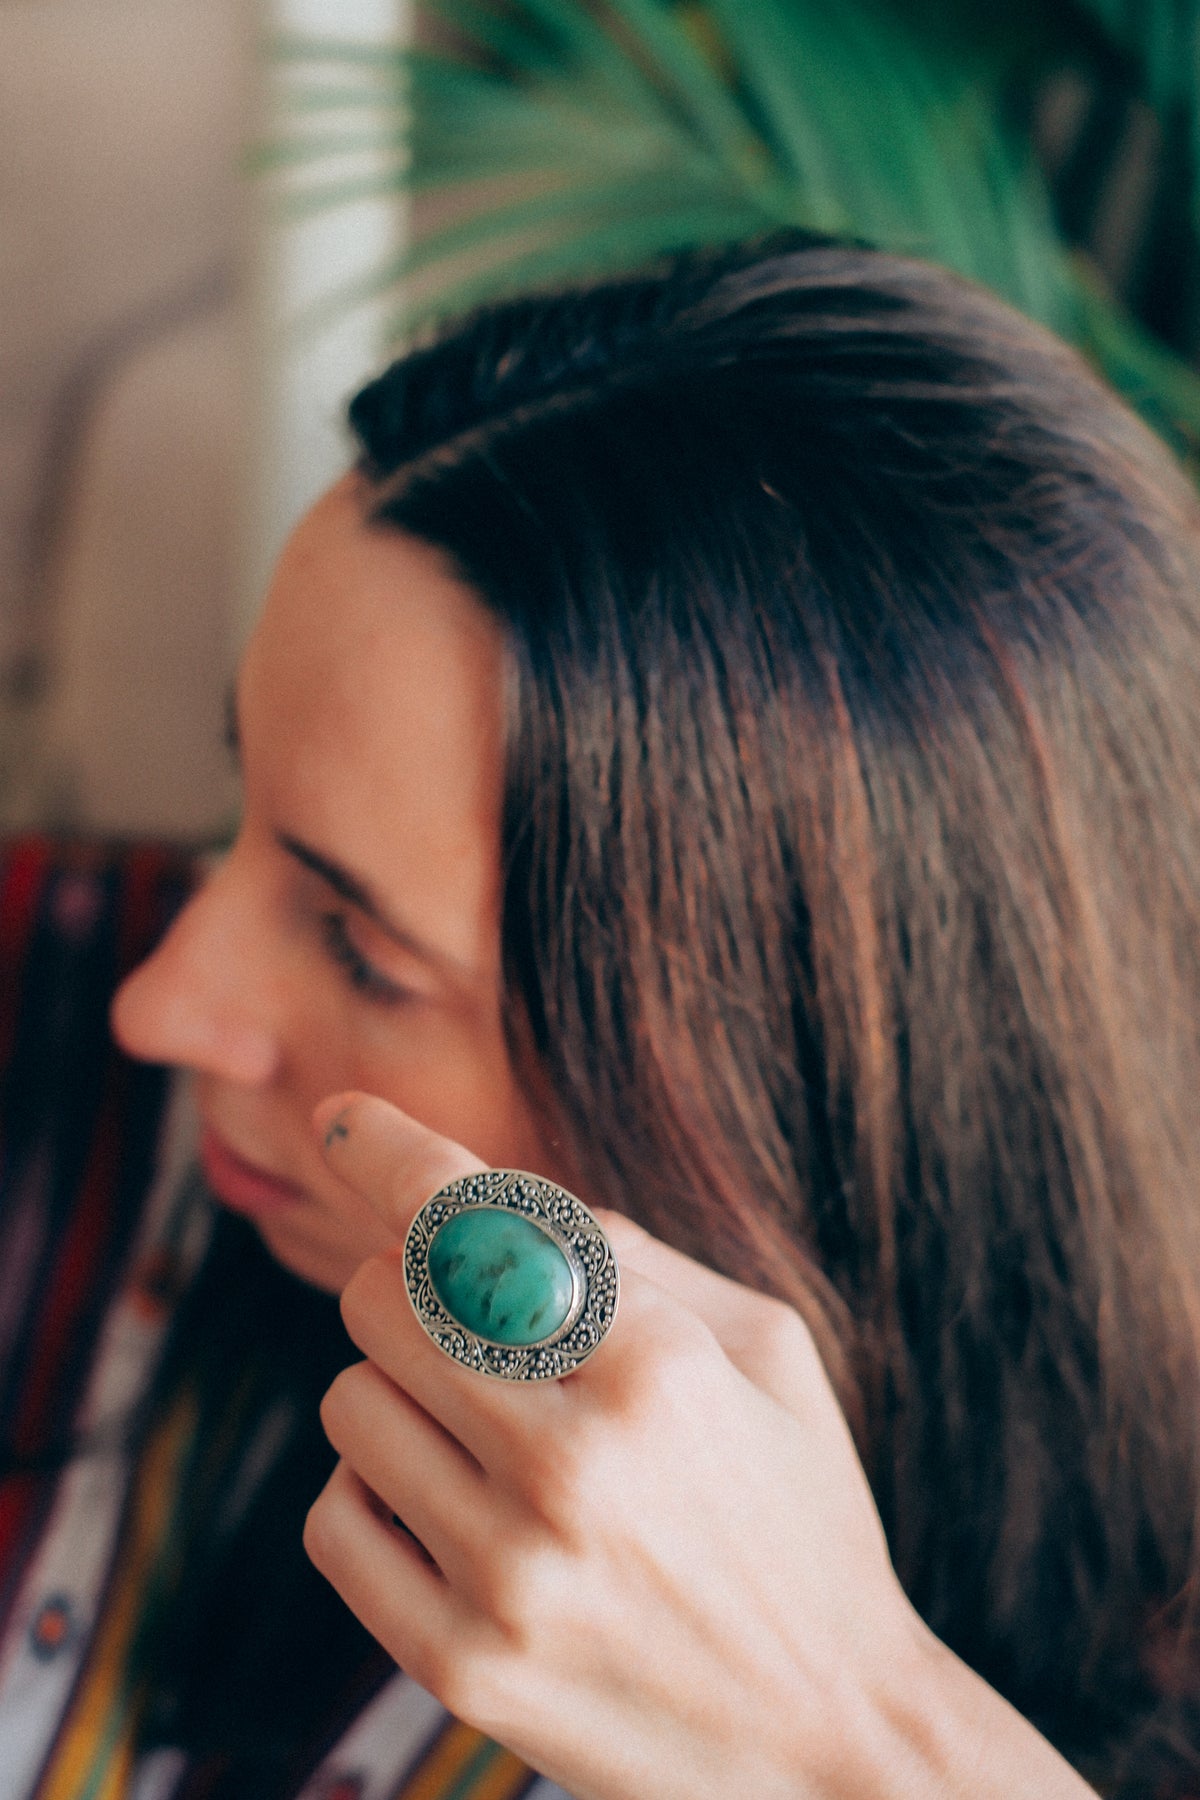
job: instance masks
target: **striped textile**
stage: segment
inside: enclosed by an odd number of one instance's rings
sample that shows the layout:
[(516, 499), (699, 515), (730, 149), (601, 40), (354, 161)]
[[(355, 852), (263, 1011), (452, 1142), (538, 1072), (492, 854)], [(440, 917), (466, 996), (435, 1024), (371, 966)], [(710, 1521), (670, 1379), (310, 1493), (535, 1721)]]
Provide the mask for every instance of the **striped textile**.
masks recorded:
[[(108, 1034), (107, 1003), (118, 980), (146, 954), (186, 892), (190, 867), (177, 852), (142, 848), (119, 855), (36, 840), (10, 846), (0, 861), (0, 1330), (0, 1450), (9, 1466), (48, 1457), (70, 1434), (74, 1401), (139, 1221), (154, 1167), (167, 1087), (164, 1071), (131, 1063), (117, 1052)], [(31, 1475), (7, 1483), (0, 1504), (0, 1629), (11, 1592), (4, 1575), (14, 1568), (48, 1498), (43, 1483)]]
[(74, 847), (31, 839), (0, 850), (0, 1800), (565, 1800), (560, 1790), (445, 1710), (374, 1650), (329, 1699), (328, 1717), (298, 1719), (290, 1777), (265, 1793), (219, 1749), (189, 1756), (160, 1742), (147, 1751), (138, 1741), (145, 1700), (132, 1673), (138, 1636), (179, 1566), (200, 1470), (226, 1468), (223, 1496), (257, 1456), (269, 1474), (270, 1457), (236, 1435), (196, 1433), (197, 1397), (185, 1388), (136, 1432), (129, 1426), (160, 1362), (174, 1308), (231, 1233), (188, 1168), (194, 1132), (185, 1086), (119, 1055), (107, 1034), (107, 1006), (115, 984), (151, 948), (185, 895), (193, 872), (174, 849)]

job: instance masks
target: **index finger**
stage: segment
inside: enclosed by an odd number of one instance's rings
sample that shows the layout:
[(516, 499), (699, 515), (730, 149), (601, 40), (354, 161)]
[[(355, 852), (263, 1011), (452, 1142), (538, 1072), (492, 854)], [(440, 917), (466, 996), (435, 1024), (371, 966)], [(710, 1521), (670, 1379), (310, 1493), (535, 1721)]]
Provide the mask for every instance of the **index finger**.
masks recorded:
[[(434, 1193), (460, 1177), (486, 1172), (487, 1167), (461, 1146), (438, 1136), (380, 1098), (349, 1092), (324, 1101), (312, 1115), (328, 1161), (337, 1176), (374, 1206), (398, 1238), (394, 1248), (361, 1264), (342, 1295), (343, 1319), (355, 1345), (487, 1468), (502, 1458), (515, 1420), (528, 1419), (532, 1394), (512, 1392), (508, 1384), (483, 1378), (439, 1348), (420, 1323), (404, 1277), (402, 1244), (412, 1220)], [(535, 1403), (538, 1411), (562, 1407), (562, 1396), (542, 1392)]]
[(335, 1173), (373, 1206), (401, 1242), (419, 1208), (435, 1193), (454, 1179), (484, 1171), (487, 1166), (464, 1147), (433, 1132), (391, 1104), (375, 1096), (355, 1091), (327, 1097), (313, 1112), (313, 1123)]

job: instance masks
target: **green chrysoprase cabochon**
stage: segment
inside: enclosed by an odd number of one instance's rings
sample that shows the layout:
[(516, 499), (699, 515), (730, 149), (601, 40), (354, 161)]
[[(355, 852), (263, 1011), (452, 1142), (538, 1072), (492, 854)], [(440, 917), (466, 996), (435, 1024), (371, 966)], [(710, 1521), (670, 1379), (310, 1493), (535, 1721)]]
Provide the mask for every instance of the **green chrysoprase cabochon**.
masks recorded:
[(428, 1273), (439, 1300), (454, 1319), (476, 1335), (508, 1346), (527, 1346), (547, 1337), (561, 1326), (570, 1312), (575, 1287), (567, 1258), (551, 1237), (528, 1219), (505, 1208), (475, 1207), (459, 1212), (439, 1227), (429, 1244)]

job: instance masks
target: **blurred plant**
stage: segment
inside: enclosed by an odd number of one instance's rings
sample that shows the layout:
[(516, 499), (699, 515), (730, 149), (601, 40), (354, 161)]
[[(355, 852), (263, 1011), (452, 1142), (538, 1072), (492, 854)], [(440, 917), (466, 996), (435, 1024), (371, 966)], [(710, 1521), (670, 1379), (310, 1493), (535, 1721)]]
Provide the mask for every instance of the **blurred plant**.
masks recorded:
[(289, 206), (298, 216), (400, 188), (412, 196), (416, 229), (404, 253), (331, 301), (334, 310), (396, 287), (396, 334), (501, 294), (628, 269), (661, 252), (796, 224), (928, 257), (983, 282), (1085, 349), (1146, 416), (1193, 459), (1200, 457), (1200, 380), (1187, 362), (1136, 321), (1062, 236), (1020, 99), (1061, 67), (1116, 71), (1182, 148), (1173, 178), (1187, 183), (1190, 230), (1200, 223), (1200, 0), (863, 0), (423, 0), (417, 43), (393, 50), (333, 41), (285, 41), (275, 50), (280, 112), (259, 164), (284, 176)]

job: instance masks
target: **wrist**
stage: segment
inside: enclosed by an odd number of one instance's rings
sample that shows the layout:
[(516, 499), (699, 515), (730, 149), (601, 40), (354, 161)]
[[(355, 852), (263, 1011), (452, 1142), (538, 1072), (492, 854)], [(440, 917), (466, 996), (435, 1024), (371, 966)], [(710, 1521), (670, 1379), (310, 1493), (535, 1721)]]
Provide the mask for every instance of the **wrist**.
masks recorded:
[(856, 1736), (861, 1753), (852, 1773), (847, 1759), (842, 1784), (830, 1787), (830, 1800), (866, 1800), (1015, 1800), (1096, 1800), (1094, 1791), (1027, 1719), (929, 1631), (912, 1609), (882, 1663), (876, 1690), (868, 1699), (865, 1729)]

